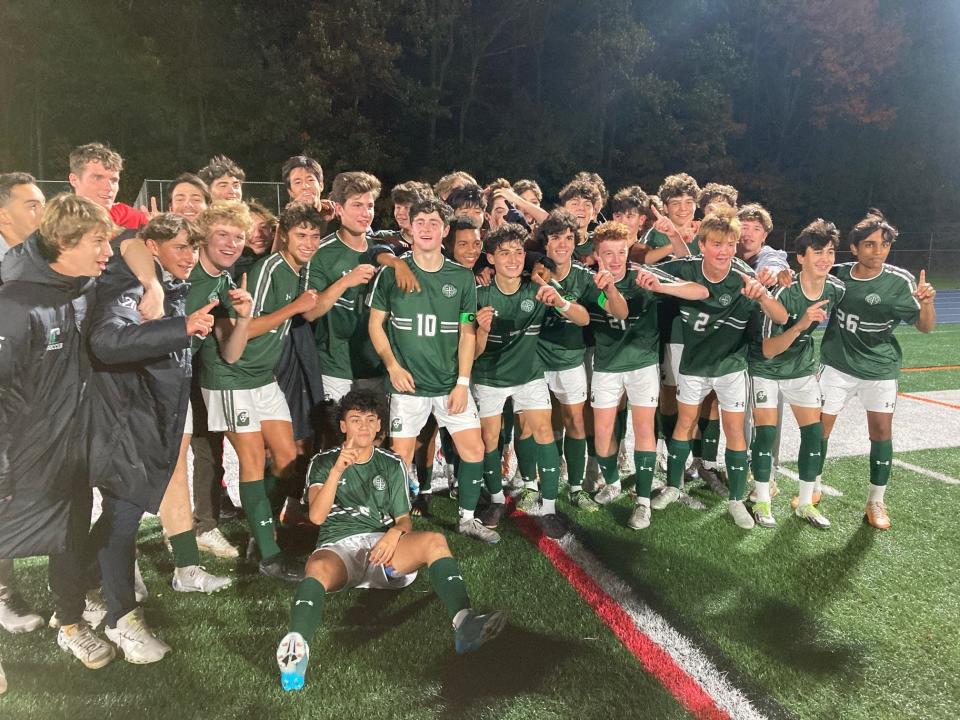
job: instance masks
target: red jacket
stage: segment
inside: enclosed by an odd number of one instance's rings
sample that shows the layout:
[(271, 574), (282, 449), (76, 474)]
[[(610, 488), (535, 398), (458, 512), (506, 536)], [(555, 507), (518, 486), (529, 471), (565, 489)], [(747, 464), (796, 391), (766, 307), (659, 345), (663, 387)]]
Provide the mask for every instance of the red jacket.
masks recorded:
[(148, 216), (142, 211), (122, 203), (114, 203), (109, 212), (114, 223), (124, 228), (136, 230), (147, 224), (149, 220)]

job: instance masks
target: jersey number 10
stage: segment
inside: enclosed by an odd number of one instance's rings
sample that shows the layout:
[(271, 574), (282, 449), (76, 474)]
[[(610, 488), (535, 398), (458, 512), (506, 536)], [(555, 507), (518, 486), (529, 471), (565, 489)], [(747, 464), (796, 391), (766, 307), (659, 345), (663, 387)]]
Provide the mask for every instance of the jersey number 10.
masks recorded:
[(423, 314), (417, 313), (417, 333), (419, 336), (432, 337), (436, 335), (437, 323), (437, 317), (432, 314)]

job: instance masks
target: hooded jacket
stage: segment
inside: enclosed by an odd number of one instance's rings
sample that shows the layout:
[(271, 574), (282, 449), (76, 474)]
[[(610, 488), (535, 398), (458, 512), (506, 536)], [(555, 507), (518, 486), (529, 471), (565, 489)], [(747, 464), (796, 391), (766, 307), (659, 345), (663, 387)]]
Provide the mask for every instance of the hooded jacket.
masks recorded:
[(89, 369), (84, 350), (81, 330), (94, 284), (90, 278), (67, 277), (56, 272), (41, 254), (36, 233), (3, 257), (0, 293), (0, 557), (9, 558), (60, 553), (64, 550), (70, 502), (87, 483), (83, 449), (86, 433), (83, 405)]
[(145, 289), (117, 253), (98, 282), (96, 302), (90, 310), (88, 342), (93, 370), (89, 402), (90, 410), (89, 453), (90, 481), (93, 486), (154, 513), (158, 510), (178, 458), (190, 392), (191, 362), (185, 315), (185, 299), (190, 284), (174, 279), (157, 264), (157, 273), (165, 292), (165, 318), (142, 324), (137, 308)]

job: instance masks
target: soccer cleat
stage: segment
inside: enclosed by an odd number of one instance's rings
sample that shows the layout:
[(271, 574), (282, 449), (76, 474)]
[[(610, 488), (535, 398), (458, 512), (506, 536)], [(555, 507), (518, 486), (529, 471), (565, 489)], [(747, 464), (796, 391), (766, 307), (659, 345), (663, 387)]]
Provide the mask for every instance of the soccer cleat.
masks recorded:
[(753, 506), (753, 517), (756, 523), (763, 527), (768, 528), (775, 527), (776, 523), (771, 511), (771, 503), (768, 501), (756, 501)]
[(697, 472), (700, 479), (714, 492), (719, 495), (726, 497), (729, 493), (727, 475), (721, 468), (710, 468), (706, 467), (703, 461), (699, 461), (696, 466)]
[(622, 488), (609, 484), (604, 487), (594, 496), (593, 500), (599, 505), (605, 505), (616, 501), (624, 494)]
[(660, 510), (664, 509), (671, 504), (675, 502), (680, 498), (681, 492), (679, 489), (672, 486), (666, 486), (656, 495), (651, 499), (651, 508), (654, 510)]
[(176, 567), (173, 574), (172, 585), (173, 590), (179, 592), (200, 592), (209, 594), (219, 591), (232, 585), (232, 579), (214, 575), (206, 571), (204, 567), (197, 565), (192, 566)]
[(44, 626), (44, 619), (39, 615), (32, 612), (23, 599), (18, 593), (13, 593), (0, 599), (0, 627), (12, 634), (32, 632)]
[(304, 576), (304, 564), (282, 553), (280, 553), (268, 561), (263, 559), (259, 562), (258, 567), (260, 574), (274, 579), (292, 583), (300, 582)]
[(455, 630), (455, 647), (457, 653), (462, 654), (475, 651), (485, 643), (495, 638), (504, 628), (506, 620), (502, 613), (494, 612), (480, 616), (470, 609)]
[(99, 669), (110, 663), (115, 658), (115, 651), (113, 646), (98, 637), (86, 622), (81, 622), (75, 625), (64, 627), (60, 627), (57, 638), (57, 644), (63, 650), (72, 654), (89, 669)]
[[(817, 507), (820, 503), (822, 498), (822, 492), (815, 491), (812, 496), (812, 504)], [(791, 501), (791, 509), (792, 507), (795, 511), (799, 505), (799, 496), (794, 496)]]
[[(92, 628), (97, 628), (102, 624), (107, 612), (106, 606), (102, 600), (99, 590), (91, 590), (86, 593), (85, 607), (82, 613), (82, 619)], [(55, 612), (51, 617), (48, 623), (48, 627), (52, 629), (57, 629), (61, 627), (59, 619)]]
[(214, 528), (206, 532), (197, 535), (197, 542), (198, 548), (202, 551), (208, 552), (217, 557), (230, 559), (239, 557), (239, 552), (238, 548), (231, 544), (218, 528)]
[(276, 655), (280, 676), (281, 686), (285, 692), (300, 690), (304, 687), (306, 670), (309, 658), (309, 645), (300, 633), (290, 632), (281, 641), (276, 651)]
[(158, 639), (146, 624), (142, 608), (136, 608), (118, 620), (115, 628), (106, 627), (105, 632), (108, 639), (116, 645), (123, 655), (126, 661), (135, 664), (147, 664), (160, 661), (171, 650), (170, 646)]
[(482, 524), (489, 529), (495, 529), (504, 516), (508, 512), (505, 503), (491, 503), (480, 514), (479, 519)]
[(878, 500), (868, 502), (865, 508), (865, 520), (873, 527), (880, 530), (885, 530), (889, 528), (891, 524), (886, 507), (883, 501)]
[(495, 544), (500, 541), (500, 537), (498, 533), (484, 526), (482, 522), (476, 518), (460, 518), (458, 525), (458, 533), (464, 536), (490, 544)]
[(742, 501), (729, 501), (728, 506), (728, 511), (737, 526), (744, 529), (752, 529), (755, 524), (753, 517)]
[(570, 495), (569, 500), (570, 504), (583, 510), (589, 512), (596, 512), (600, 507), (585, 491), (581, 489)]
[[(769, 482), (769, 494), (771, 499), (779, 495), (779, 489), (775, 479), (771, 478)], [(758, 500), (756, 492), (756, 487), (754, 486), (749, 494), (748, 499), (751, 502), (756, 503)]]
[(419, 493), (415, 498), (411, 504), (411, 508), (410, 515), (424, 517), (430, 514), (429, 509), (433, 497), (432, 492)]
[(829, 529), (831, 525), (830, 521), (812, 504), (809, 504), (801, 507), (797, 507), (794, 511), (796, 516), (802, 518), (818, 529)]
[(534, 514), (538, 513), (541, 505), (541, 497), (539, 491), (531, 488), (524, 488), (521, 492), (517, 500), (516, 505), (517, 509), (528, 514)]
[(651, 510), (649, 506), (642, 504), (637, 504), (634, 509), (627, 523), (628, 527), (635, 530), (640, 530), (648, 528), (651, 522)]
[(142, 576), (139, 566), (138, 560), (135, 559), (134, 573), (135, 601), (139, 604), (141, 603), (149, 597), (149, 593)]
[(536, 517), (536, 521), (545, 535), (552, 539), (559, 539), (565, 536), (568, 532), (568, 528), (559, 516), (555, 513), (548, 513)]

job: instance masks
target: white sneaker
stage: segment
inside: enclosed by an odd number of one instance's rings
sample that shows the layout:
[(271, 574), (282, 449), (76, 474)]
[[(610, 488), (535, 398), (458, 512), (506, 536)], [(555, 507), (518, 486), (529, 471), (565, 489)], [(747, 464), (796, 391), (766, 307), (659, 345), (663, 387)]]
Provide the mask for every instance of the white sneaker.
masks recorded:
[(0, 627), (9, 632), (14, 634), (31, 632), (44, 626), (44, 619), (39, 615), (32, 612), (23, 599), (18, 593), (12, 593), (8, 596), (0, 599)]
[(729, 501), (728, 506), (728, 512), (731, 516), (738, 527), (745, 529), (752, 529), (755, 524), (754, 518), (746, 507), (743, 501)]
[(652, 498), (651, 503), (651, 508), (655, 510), (662, 510), (679, 499), (681, 494), (679, 488), (667, 485), (659, 493)]
[(637, 504), (634, 509), (628, 521), (628, 527), (637, 530), (647, 529), (650, 525), (651, 519), (651, 510), (649, 506), (642, 504)]
[(217, 576), (207, 572), (202, 566), (194, 565), (183, 567), (176, 567), (173, 574), (172, 585), (173, 590), (179, 592), (201, 592), (209, 594), (219, 591), (232, 585), (232, 578)]
[(159, 661), (171, 650), (169, 646), (154, 636), (144, 620), (142, 608), (136, 608), (119, 619), (115, 628), (106, 628), (105, 633), (110, 640), (118, 647), (127, 661), (136, 664), (146, 664)]
[(89, 669), (99, 669), (110, 663), (115, 658), (115, 650), (110, 644), (98, 637), (86, 622), (81, 622), (68, 628), (61, 627), (58, 632), (57, 641), (58, 646), (65, 651), (71, 653)]
[[(92, 590), (87, 592), (85, 603), (85, 608), (82, 614), (83, 621), (88, 624), (91, 628), (97, 628), (102, 624), (107, 612), (107, 608), (101, 597), (99, 590)], [(48, 623), (48, 627), (52, 629), (57, 629), (61, 627), (59, 619), (55, 612), (51, 617)]]
[(458, 533), (466, 537), (468, 537), (491, 544), (495, 544), (500, 541), (500, 537), (498, 533), (493, 530), (486, 527), (476, 518), (467, 519), (461, 518), (458, 525)]
[(197, 542), (198, 548), (202, 551), (208, 552), (217, 557), (230, 559), (239, 557), (239, 550), (228, 541), (219, 528), (214, 528), (206, 532), (197, 535)]
[(139, 566), (138, 560), (135, 560), (134, 573), (134, 579), (135, 599), (138, 604), (141, 603), (149, 597), (149, 593), (142, 576)]
[(594, 502), (600, 505), (605, 505), (613, 502), (619, 499), (623, 494), (622, 488), (608, 484), (601, 489), (593, 498)]

